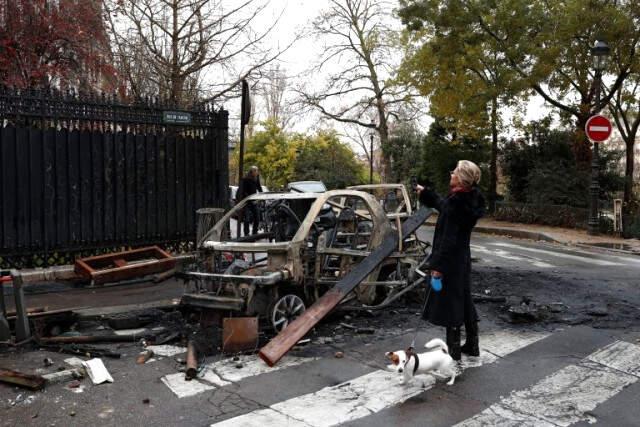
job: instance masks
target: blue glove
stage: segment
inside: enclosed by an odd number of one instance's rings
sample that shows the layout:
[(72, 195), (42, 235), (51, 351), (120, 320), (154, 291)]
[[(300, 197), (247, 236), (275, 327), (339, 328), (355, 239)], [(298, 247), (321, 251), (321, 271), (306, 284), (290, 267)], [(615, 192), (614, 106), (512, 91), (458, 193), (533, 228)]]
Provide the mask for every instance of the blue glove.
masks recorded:
[(442, 282), (441, 277), (439, 277), (431, 276), (431, 288), (436, 292), (437, 292), (441, 291), (442, 287)]

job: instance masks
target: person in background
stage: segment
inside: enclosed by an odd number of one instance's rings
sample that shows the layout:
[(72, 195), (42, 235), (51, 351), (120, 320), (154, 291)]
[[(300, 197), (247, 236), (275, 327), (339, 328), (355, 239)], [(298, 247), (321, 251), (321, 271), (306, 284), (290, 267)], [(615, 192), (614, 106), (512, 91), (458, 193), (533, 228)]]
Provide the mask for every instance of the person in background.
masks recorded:
[[(435, 325), (446, 327), (446, 340), (450, 354), (454, 360), (460, 360), (462, 352), (471, 356), (479, 356), (478, 316), (472, 300), (470, 277), (471, 268), (470, 241), (471, 232), (477, 221), (485, 213), (485, 201), (478, 188), (482, 172), (475, 163), (465, 160), (460, 160), (450, 176), (450, 189), (447, 197), (442, 198), (433, 191), (420, 185), (415, 186), (422, 204), (435, 209), (439, 212), (433, 240), (432, 251), (427, 261), (432, 277), (441, 277), (442, 289), (438, 292), (431, 292), (422, 317)], [(467, 341), (460, 347), (461, 327), (464, 323)]]
[[(254, 165), (250, 167), (248, 172), (241, 180), (238, 191), (236, 203), (242, 200), (245, 198), (262, 191), (262, 187), (261, 187), (258, 167)], [(243, 214), (243, 228), (245, 236), (249, 235), (249, 227), (251, 222), (253, 224), (252, 231), (253, 235), (257, 233), (259, 225), (259, 217), (258, 206), (253, 202), (249, 202), (245, 208)]]

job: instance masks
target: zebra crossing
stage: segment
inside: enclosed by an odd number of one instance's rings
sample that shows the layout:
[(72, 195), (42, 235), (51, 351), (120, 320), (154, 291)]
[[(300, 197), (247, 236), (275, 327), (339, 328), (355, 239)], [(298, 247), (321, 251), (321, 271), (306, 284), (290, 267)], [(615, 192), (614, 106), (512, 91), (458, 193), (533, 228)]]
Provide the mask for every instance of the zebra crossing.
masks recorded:
[[(335, 359), (329, 354), (323, 357), (288, 357), (275, 368), (268, 368), (254, 356), (243, 356), (241, 362), (246, 369), (239, 370), (234, 367), (237, 361), (225, 360), (210, 364), (192, 386), (197, 391), (180, 397), (200, 400), (210, 390), (232, 389), (234, 394), (252, 402), (255, 407), (214, 420), (211, 426), (224, 427), (277, 426), (304, 427), (402, 425), (435, 425), (464, 427), (483, 426), (566, 426), (600, 422), (598, 410), (610, 400), (638, 400), (633, 389), (640, 386), (640, 347), (638, 338), (618, 338), (605, 331), (582, 327), (573, 327), (551, 333), (510, 329), (491, 331), (481, 335), (481, 358), (463, 358), (460, 368), (463, 372), (454, 385), (449, 386), (429, 375), (418, 375), (413, 382), (402, 385), (396, 373), (384, 369), (382, 356), (385, 351), (399, 349), (407, 336), (354, 350), (352, 359)], [(428, 332), (419, 338), (427, 339)]]
[(640, 269), (640, 257), (630, 255), (626, 256), (592, 252), (582, 250), (540, 245), (534, 247), (521, 243), (515, 243), (495, 240), (491, 241), (484, 239), (478, 239), (470, 245), (472, 256), (487, 264), (508, 265), (531, 268), (540, 270), (564, 268), (571, 266), (578, 268), (600, 269), (614, 267), (618, 267)]

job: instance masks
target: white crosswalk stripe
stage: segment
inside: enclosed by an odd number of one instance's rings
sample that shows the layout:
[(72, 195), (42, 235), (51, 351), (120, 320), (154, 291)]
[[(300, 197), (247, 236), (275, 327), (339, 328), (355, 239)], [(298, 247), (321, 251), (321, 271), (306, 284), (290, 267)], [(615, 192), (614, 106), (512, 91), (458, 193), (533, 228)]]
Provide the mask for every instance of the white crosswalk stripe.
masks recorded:
[[(244, 356), (239, 356), (238, 360), (226, 359), (213, 363), (207, 364), (197, 379), (186, 381), (184, 373), (178, 373), (167, 375), (161, 379), (163, 383), (169, 387), (174, 394), (180, 398), (192, 396), (219, 387), (226, 386), (250, 377), (253, 377), (291, 367), (300, 365), (318, 359), (314, 358), (293, 357), (289, 356), (284, 358), (274, 367), (269, 367), (255, 355), (246, 355)], [(239, 363), (242, 369), (236, 367)]]
[(582, 421), (593, 422), (597, 421), (588, 413), (597, 406), (618, 393), (624, 388), (640, 380), (640, 347), (627, 342), (618, 341), (589, 355), (579, 363), (566, 367), (545, 378), (533, 386), (523, 390), (513, 392), (508, 396), (475, 416), (456, 425), (456, 427), (470, 427), (492, 425), (544, 426), (568, 426)]
[(497, 249), (489, 249), (483, 246), (477, 245), (471, 245), (472, 251), (487, 254), (517, 262), (523, 264), (530, 264), (536, 267), (543, 268), (552, 268), (556, 266), (542, 260), (538, 258), (530, 257), (525, 257), (519, 256), (503, 250)]
[[(419, 375), (411, 383), (400, 385), (398, 374), (384, 370), (378, 370), (335, 386), (327, 387), (316, 392), (293, 398), (275, 404), (266, 409), (259, 410), (214, 424), (219, 427), (282, 426), (296, 427), (300, 426), (325, 427), (338, 425), (367, 416), (397, 405), (412, 397), (420, 394), (432, 387), (436, 383), (431, 375)], [(506, 331), (481, 336), (482, 357), (467, 359), (462, 368), (495, 362), (497, 359), (546, 337), (549, 334), (533, 332), (522, 333)]]
[(552, 258), (557, 258), (566, 259), (599, 266), (618, 266), (623, 265), (622, 263), (593, 258), (591, 253), (589, 257), (586, 256), (574, 255), (556, 251), (534, 248), (508, 243), (496, 242), (491, 245), (515, 249), (522, 251), (531, 252), (545, 255)]

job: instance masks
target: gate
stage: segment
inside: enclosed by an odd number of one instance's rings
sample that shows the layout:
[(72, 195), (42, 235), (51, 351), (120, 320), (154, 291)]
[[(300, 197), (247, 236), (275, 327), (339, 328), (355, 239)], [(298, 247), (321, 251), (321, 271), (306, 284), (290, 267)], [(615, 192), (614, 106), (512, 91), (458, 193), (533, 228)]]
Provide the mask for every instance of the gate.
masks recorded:
[(17, 263), (25, 265), (33, 264), (34, 255), (44, 255), (44, 264), (50, 263), (52, 254), (98, 252), (102, 249), (153, 244), (174, 245), (195, 240), (196, 210), (203, 207), (226, 207), (228, 190), (228, 113), (223, 110), (216, 111), (208, 105), (188, 110), (178, 110), (153, 100), (129, 106), (110, 97), (80, 97), (76, 95), (0, 88), (0, 254), (4, 268)]

